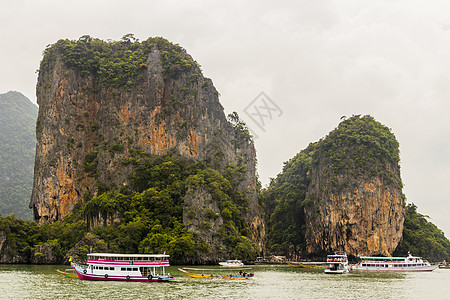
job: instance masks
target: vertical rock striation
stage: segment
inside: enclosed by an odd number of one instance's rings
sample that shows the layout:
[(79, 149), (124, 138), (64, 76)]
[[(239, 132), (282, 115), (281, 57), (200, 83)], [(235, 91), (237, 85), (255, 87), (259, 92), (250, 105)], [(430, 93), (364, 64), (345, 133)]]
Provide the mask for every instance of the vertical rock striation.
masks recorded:
[(352, 255), (391, 255), (401, 240), (405, 210), (405, 202), (400, 175), (398, 142), (388, 128), (382, 125), (369, 116), (360, 117), (355, 116), (343, 122), (325, 138), (318, 143), (312, 165), (311, 180), (306, 197), (310, 201), (305, 207), (306, 239), (307, 253), (320, 253), (343, 250)]
[(308, 253), (329, 253), (336, 250), (342, 250), (353, 255), (391, 255), (401, 240), (404, 220), (404, 198), (401, 189), (385, 182), (382, 178), (378, 177), (356, 180), (342, 175), (338, 180), (338, 184), (348, 181), (355, 181), (350, 187), (339, 189), (329, 189), (335, 184), (328, 178), (319, 178), (321, 171), (313, 171), (311, 187), (308, 191), (308, 195), (312, 201), (305, 211), (307, 230), (306, 236)]
[(285, 164), (283, 171), (273, 182), (266, 193), (267, 205), (271, 217), (269, 223), (269, 241), (273, 250), (287, 252), (294, 248), (294, 255), (323, 255), (340, 249), (352, 255), (391, 255), (401, 240), (405, 211), (405, 198), (402, 192), (402, 184), (400, 175), (398, 142), (389, 129), (369, 116), (354, 116), (340, 123), (338, 127), (321, 140), (310, 145)]
[(211, 161), (216, 157), (214, 168), (221, 172), (230, 164), (243, 165), (246, 171), (242, 179), (235, 188), (249, 199), (246, 217), (248, 224), (260, 225), (256, 192), (255, 149), (251, 139), (240, 136), (227, 120), (211, 80), (203, 76), (198, 65), (181, 47), (172, 44), (161, 38), (150, 38), (142, 43), (126, 38), (119, 42), (107, 43), (85, 36), (75, 43), (63, 39), (47, 49), (40, 67), (37, 88), (39, 111), (37, 126), (37, 142), (33, 190), (30, 205), (33, 209), (35, 220), (40, 224), (60, 220), (71, 211), (76, 203), (82, 202), (85, 197), (94, 196), (106, 189), (118, 189), (129, 184), (129, 175), (133, 169), (132, 165), (124, 163), (134, 150), (158, 155), (172, 152), (179, 154), (187, 159)]

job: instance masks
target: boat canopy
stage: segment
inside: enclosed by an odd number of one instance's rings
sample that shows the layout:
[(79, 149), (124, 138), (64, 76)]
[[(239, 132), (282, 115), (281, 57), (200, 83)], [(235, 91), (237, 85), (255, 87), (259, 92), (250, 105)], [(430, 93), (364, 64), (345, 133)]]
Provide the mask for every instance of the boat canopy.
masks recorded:
[(377, 257), (365, 256), (361, 256), (360, 259), (365, 260), (384, 260), (382, 261), (391, 260), (396, 260), (396, 261), (400, 260), (404, 260), (407, 258), (405, 257)]
[(96, 257), (99, 258), (131, 258), (137, 260), (137, 258), (169, 258), (170, 256), (171, 255), (161, 254), (124, 254), (104, 253), (90, 253), (86, 255), (90, 258)]

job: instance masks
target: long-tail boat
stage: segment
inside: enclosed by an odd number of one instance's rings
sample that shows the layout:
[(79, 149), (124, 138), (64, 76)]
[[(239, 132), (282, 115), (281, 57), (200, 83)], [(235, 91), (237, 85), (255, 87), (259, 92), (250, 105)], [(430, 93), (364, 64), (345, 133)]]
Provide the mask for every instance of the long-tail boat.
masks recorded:
[[(250, 268), (244, 268), (232, 270), (228, 268), (224, 274), (223, 269), (207, 269), (185, 268), (179, 268), (177, 269), (185, 275), (192, 278), (198, 278), (221, 279), (249, 279), (254, 277), (254, 274), (245, 272), (245, 270), (250, 270)], [(215, 271), (222, 271), (216, 274)], [(196, 273), (191, 272), (196, 270)]]

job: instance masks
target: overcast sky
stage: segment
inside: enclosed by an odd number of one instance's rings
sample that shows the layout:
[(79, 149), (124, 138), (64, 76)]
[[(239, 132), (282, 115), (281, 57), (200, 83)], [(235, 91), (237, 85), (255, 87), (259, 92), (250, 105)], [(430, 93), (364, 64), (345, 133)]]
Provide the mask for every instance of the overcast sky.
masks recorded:
[[(35, 89), (39, 64), (46, 46), (64, 38), (76, 40), (86, 34), (102, 39), (120, 40), (123, 35), (133, 32), (140, 41), (155, 36), (162, 36), (184, 47), (202, 67), (204, 75), (212, 79), (221, 96), (221, 101), (227, 114), (236, 110), (254, 132), (258, 158), (258, 171), (264, 186), (281, 171), (282, 165), (310, 143), (319, 140), (338, 125), (341, 117), (356, 114), (369, 114), (393, 130), (400, 144), (402, 176), (407, 201), (415, 203), (422, 214), (430, 215), (432, 221), (450, 237), (450, 141), (450, 17), (450, 1), (368, 1), (343, 0), (339, 1), (195, 1), (80, 0), (76, 1), (52, 0), (2, 1), (0, 12), (0, 94), (15, 89), (36, 103)], [(272, 119), (258, 117), (256, 108), (267, 116), (271, 113)]]

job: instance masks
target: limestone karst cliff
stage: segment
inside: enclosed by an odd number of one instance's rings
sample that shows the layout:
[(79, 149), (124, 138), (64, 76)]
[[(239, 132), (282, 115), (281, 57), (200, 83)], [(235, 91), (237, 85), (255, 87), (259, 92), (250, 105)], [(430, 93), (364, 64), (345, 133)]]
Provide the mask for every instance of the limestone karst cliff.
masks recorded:
[[(134, 170), (133, 164), (126, 162), (136, 153), (160, 154), (175, 153), (188, 160), (204, 162), (208, 166), (222, 173), (231, 166), (242, 170), (232, 189), (244, 195), (247, 205), (242, 213), (255, 243), (262, 247), (263, 226), (260, 217), (256, 192), (255, 149), (250, 136), (239, 125), (228, 122), (218, 98), (218, 94), (211, 80), (203, 76), (199, 66), (184, 49), (161, 38), (150, 38), (140, 43), (131, 36), (125, 36), (121, 42), (105, 42), (85, 36), (76, 41), (61, 40), (46, 49), (40, 66), (37, 90), (39, 109), (36, 133), (37, 141), (33, 191), (30, 206), (33, 210), (35, 219), (40, 225), (60, 220), (78, 204), (107, 191), (125, 189), (130, 186), (130, 175)], [(212, 196), (201, 185), (190, 187), (184, 209), (189, 211), (192, 205), (201, 205)], [(97, 221), (101, 225), (121, 216), (110, 217), (99, 214)], [(200, 230), (188, 220), (187, 213), (183, 213), (186, 225), (194, 232)], [(207, 204), (219, 217), (221, 212), (216, 206)]]
[(389, 129), (369, 116), (354, 116), (341, 122), (338, 127), (321, 140), (310, 145), (285, 164), (283, 171), (272, 182), (266, 193), (266, 205), (270, 214), (269, 229), (269, 242), (273, 251), (283, 251), (291, 256), (299, 255), (322, 255), (337, 250), (343, 250), (352, 255), (391, 255), (401, 240), (405, 211), (405, 198), (402, 192), (402, 185), (400, 174), (398, 142)]

